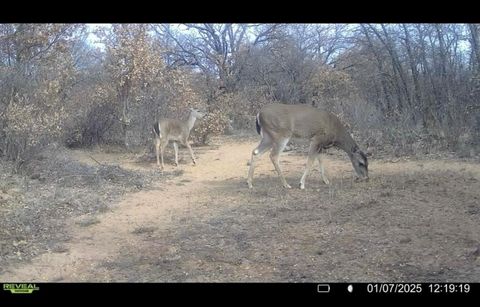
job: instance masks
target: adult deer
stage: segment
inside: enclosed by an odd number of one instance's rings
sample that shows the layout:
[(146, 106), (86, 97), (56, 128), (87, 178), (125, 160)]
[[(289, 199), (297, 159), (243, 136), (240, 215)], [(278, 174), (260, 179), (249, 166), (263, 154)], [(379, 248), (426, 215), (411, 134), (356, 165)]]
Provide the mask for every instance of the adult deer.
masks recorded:
[[(165, 147), (168, 145), (169, 141), (173, 141), (173, 145), (175, 153), (175, 165), (178, 166), (178, 142), (187, 147), (190, 153), (194, 165), (197, 163), (192, 149), (188, 141), (190, 133), (195, 123), (196, 119), (202, 118), (205, 114), (195, 109), (190, 108), (190, 114), (187, 120), (183, 121), (178, 119), (173, 119), (165, 118), (161, 119), (154, 124), (155, 144), (157, 165), (162, 171), (164, 168), (164, 164), (163, 155)], [(161, 164), (160, 166), (159, 153), (161, 157)]]
[(312, 168), (316, 159), (320, 164), (322, 178), (325, 184), (330, 184), (324, 173), (324, 169), (320, 158), (320, 154), (324, 149), (335, 146), (343, 150), (347, 153), (358, 176), (363, 179), (368, 179), (368, 163), (366, 155), (361, 151), (356, 143), (337, 117), (333, 114), (310, 106), (300, 105), (270, 104), (262, 108), (256, 118), (256, 123), (257, 131), (262, 137), (260, 144), (253, 150), (250, 163), (247, 182), (249, 189), (253, 187), (252, 183), (254, 171), (255, 160), (261, 155), (271, 148), (270, 158), (282, 183), (285, 188), (291, 188), (283, 176), (279, 163), (279, 156), (291, 138), (302, 138), (310, 140), (310, 146), (305, 170), (300, 181), (300, 189), (305, 189), (305, 180)]

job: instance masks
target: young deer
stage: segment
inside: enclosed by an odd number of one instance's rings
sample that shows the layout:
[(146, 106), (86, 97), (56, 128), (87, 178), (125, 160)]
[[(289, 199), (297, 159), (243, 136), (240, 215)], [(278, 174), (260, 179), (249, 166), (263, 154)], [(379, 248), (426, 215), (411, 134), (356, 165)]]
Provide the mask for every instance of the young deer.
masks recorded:
[[(168, 145), (169, 141), (173, 141), (173, 143), (175, 154), (175, 165), (178, 166), (178, 148), (177, 141), (188, 148), (194, 165), (196, 164), (196, 162), (193, 151), (188, 141), (190, 133), (197, 118), (203, 118), (204, 114), (197, 110), (191, 108), (189, 118), (185, 121), (165, 118), (161, 119), (154, 124), (155, 142), (157, 166), (162, 170), (164, 169), (163, 153), (166, 146)], [(161, 164), (160, 166), (159, 153), (161, 157)]]
[(250, 163), (247, 182), (249, 189), (253, 187), (252, 183), (254, 170), (254, 165), (257, 158), (271, 148), (270, 158), (282, 183), (285, 188), (291, 188), (283, 176), (279, 163), (279, 155), (292, 137), (297, 138), (310, 139), (310, 147), (306, 164), (306, 168), (300, 181), (300, 189), (305, 189), (305, 180), (312, 168), (315, 160), (319, 160), (322, 178), (325, 184), (330, 184), (324, 173), (324, 169), (320, 158), (320, 154), (324, 149), (335, 146), (343, 150), (347, 153), (358, 176), (363, 179), (368, 179), (368, 163), (366, 155), (361, 151), (356, 143), (337, 117), (333, 114), (310, 106), (300, 105), (271, 104), (262, 108), (256, 118), (256, 123), (257, 131), (262, 137), (260, 144), (253, 150)]

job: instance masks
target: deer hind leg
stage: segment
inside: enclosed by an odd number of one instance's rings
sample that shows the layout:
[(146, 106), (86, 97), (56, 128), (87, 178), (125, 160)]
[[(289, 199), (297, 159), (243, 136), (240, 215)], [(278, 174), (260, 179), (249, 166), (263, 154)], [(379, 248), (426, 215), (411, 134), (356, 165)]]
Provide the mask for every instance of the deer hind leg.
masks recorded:
[(279, 157), (281, 152), (283, 151), (289, 140), (289, 138), (280, 138), (273, 144), (273, 148), (270, 154), (270, 158), (281, 181), (284, 188), (291, 188), (291, 187), (286, 181), (281, 170), (281, 168), (279, 162)]
[(178, 166), (178, 146), (177, 142), (173, 142), (173, 144), (175, 155), (175, 165)]
[(253, 188), (252, 181), (253, 180), (254, 168), (255, 161), (264, 153), (272, 147), (272, 142), (270, 137), (265, 133), (260, 143), (252, 152), (249, 169), (247, 183), (249, 188)]

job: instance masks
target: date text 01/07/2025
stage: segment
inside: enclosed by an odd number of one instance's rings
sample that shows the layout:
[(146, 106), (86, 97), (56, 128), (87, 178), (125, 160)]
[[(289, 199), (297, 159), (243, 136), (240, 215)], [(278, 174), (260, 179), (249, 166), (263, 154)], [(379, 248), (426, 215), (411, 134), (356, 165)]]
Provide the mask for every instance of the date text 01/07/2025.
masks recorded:
[(431, 293), (469, 293), (471, 289), (470, 284), (466, 283), (434, 283), (430, 284), (412, 283), (377, 283), (373, 284), (367, 284), (367, 293), (420, 293), (424, 292)]

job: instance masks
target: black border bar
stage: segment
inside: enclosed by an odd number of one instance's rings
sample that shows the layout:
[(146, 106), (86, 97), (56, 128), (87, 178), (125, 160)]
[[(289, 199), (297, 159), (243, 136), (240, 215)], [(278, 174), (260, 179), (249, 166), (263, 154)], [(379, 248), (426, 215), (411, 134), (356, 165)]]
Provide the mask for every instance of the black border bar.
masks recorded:
[(193, 300), (209, 300), (225, 296), (235, 300), (243, 300), (253, 297), (279, 300), (296, 298), (317, 301), (328, 298), (346, 298), (405, 297), (412, 298), (423, 297), (443, 299), (449, 297), (470, 299), (480, 297), (480, 283), (417, 283), (413, 282), (405, 283), (265, 283), (30, 283), (26, 283), (17, 283), (17, 288), (29, 288), (38, 287), (30, 294), (13, 294), (7, 289), (12, 289), (12, 283), (3, 283), (0, 295), (0, 306), (4, 303), (60, 303), (68, 301), (78, 303), (89, 303), (97, 301), (122, 302), (126, 299), (147, 302), (162, 300), (169, 298), (174, 298), (176, 303)]

